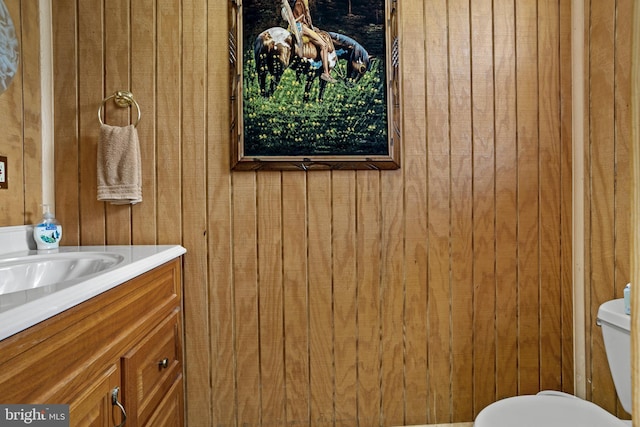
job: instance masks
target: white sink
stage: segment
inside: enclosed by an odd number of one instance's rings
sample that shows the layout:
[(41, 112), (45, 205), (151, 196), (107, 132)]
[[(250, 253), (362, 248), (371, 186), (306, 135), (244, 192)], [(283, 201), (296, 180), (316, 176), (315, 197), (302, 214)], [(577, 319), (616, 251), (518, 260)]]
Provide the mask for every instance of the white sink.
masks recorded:
[(33, 225), (0, 227), (0, 341), (65, 311), (144, 273), (184, 255), (186, 249), (179, 245), (108, 245), (60, 246), (59, 250), (47, 251), (37, 251), (32, 233)]
[(59, 252), (61, 253), (38, 254), (16, 257), (0, 258), (0, 312), (8, 309), (25, 298), (46, 294), (67, 286), (74, 284), (91, 276), (116, 266), (124, 260), (123, 256), (119, 254), (103, 252)]

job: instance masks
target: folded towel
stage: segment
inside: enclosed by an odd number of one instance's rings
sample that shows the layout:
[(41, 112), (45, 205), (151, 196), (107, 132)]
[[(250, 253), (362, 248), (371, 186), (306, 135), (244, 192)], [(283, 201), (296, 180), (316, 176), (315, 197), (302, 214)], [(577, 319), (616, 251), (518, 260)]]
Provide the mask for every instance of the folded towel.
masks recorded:
[(141, 158), (137, 131), (134, 125), (119, 127), (101, 124), (100, 136), (98, 144), (97, 167), (97, 197), (99, 201), (105, 201), (115, 204), (135, 204), (142, 201), (142, 191)]

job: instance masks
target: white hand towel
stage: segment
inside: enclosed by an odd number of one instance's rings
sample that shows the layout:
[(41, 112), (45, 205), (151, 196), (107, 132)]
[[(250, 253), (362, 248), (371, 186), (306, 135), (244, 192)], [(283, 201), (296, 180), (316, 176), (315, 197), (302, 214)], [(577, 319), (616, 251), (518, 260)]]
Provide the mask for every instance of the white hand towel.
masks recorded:
[(137, 131), (134, 125), (119, 127), (101, 124), (100, 136), (98, 144), (97, 167), (97, 199), (115, 204), (135, 204), (142, 201), (142, 193), (141, 186), (142, 182), (140, 149)]

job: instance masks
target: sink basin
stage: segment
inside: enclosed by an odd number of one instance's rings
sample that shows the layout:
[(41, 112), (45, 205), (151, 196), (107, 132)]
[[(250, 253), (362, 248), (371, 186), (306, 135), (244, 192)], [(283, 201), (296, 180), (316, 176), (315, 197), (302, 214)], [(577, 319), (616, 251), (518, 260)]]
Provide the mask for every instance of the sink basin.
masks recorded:
[(12, 293), (52, 287), (69, 282), (74, 282), (118, 265), (125, 258), (121, 255), (103, 252), (59, 252), (61, 253), (42, 254), (0, 259), (0, 298)]

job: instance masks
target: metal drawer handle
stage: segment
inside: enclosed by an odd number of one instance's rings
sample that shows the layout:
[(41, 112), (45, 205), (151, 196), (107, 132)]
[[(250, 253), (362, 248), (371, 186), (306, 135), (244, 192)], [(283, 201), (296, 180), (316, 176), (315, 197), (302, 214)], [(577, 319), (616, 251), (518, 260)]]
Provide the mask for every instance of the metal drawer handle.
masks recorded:
[(125, 409), (121, 403), (119, 402), (118, 397), (120, 389), (119, 387), (116, 387), (112, 390), (111, 394), (112, 406), (116, 406), (121, 410), (122, 416), (122, 422), (117, 426), (115, 427), (120, 427), (124, 426), (127, 417)]
[(158, 364), (161, 369), (163, 368), (167, 368), (169, 365), (169, 359), (167, 358), (165, 358), (158, 362)]

